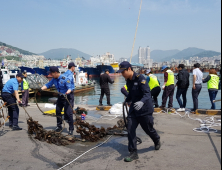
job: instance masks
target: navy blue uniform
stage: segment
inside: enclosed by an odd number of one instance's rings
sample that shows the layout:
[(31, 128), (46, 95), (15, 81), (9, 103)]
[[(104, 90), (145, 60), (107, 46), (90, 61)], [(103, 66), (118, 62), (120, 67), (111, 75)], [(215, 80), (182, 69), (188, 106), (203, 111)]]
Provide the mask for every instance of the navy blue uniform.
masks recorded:
[(62, 128), (62, 117), (61, 113), (64, 107), (64, 113), (68, 119), (69, 125), (69, 130), (74, 130), (73, 119), (73, 108), (72, 110), (74, 103), (74, 95), (73, 90), (74, 90), (70, 80), (67, 75), (59, 75), (61, 76), (57, 79), (54, 79), (54, 78), (47, 84), (46, 85), (47, 88), (49, 88), (54, 84), (58, 91), (59, 92), (64, 94), (69, 90), (73, 91), (67, 96), (67, 97), (72, 107), (72, 109), (70, 106), (68, 102), (64, 96), (59, 94), (56, 106), (57, 125), (57, 127)]
[[(156, 144), (159, 142), (160, 138), (156, 131), (153, 127), (154, 124), (153, 119), (154, 121), (153, 114), (154, 110), (152, 100), (150, 89), (146, 80), (144, 76), (134, 73), (132, 80), (127, 79), (127, 85), (129, 93), (128, 98), (127, 96), (126, 102), (132, 102), (131, 106), (130, 107), (128, 118), (128, 133), (129, 147), (128, 145), (129, 152), (136, 152), (137, 150), (137, 143), (136, 130), (139, 124), (140, 124), (143, 129), (146, 133), (146, 134), (150, 136), (154, 143)], [(134, 108), (134, 104), (140, 101), (144, 103), (144, 104), (142, 108), (138, 111), (137, 112)]]
[[(14, 92), (14, 91), (18, 91), (19, 84), (16, 78), (13, 78), (8, 81), (7, 82), (4, 87), (2, 91), (2, 98), (5, 103), (6, 101), (8, 106), (9, 105), (16, 103), (16, 99), (14, 95), (13, 96)], [(18, 126), (19, 110), (18, 106), (17, 105), (13, 105), (8, 107), (8, 113), (10, 117), (9, 120), (9, 126)]]

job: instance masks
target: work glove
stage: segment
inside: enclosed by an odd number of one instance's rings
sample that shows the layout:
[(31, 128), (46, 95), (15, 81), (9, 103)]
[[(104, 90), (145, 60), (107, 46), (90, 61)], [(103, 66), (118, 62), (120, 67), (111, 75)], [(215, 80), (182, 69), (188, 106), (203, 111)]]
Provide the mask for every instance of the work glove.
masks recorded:
[(162, 88), (162, 90), (165, 90), (165, 85), (163, 85)]
[(139, 111), (139, 110), (143, 107), (144, 103), (140, 101), (138, 103), (137, 101), (134, 105), (135, 110)]

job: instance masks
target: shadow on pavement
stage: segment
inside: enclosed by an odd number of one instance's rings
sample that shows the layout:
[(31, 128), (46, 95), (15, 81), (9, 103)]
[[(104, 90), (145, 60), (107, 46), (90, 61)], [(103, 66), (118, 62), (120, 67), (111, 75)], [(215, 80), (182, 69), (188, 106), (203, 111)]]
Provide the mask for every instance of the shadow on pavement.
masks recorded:
[(210, 134), (208, 132), (208, 136), (211, 142), (214, 149), (219, 162), (220, 162), (221, 165), (221, 160), (220, 155), (216, 147)]

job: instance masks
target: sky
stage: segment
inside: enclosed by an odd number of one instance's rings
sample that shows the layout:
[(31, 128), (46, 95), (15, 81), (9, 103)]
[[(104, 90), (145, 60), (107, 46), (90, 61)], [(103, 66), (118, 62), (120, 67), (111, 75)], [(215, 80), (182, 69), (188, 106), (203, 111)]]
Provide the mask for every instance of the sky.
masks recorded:
[[(41, 53), (52, 49), (63, 48), (73, 48), (94, 56), (103, 54), (107, 52), (114, 54), (116, 58), (129, 58), (131, 54), (137, 22), (141, 0), (0, 0), (0, 41), (13, 46), (36, 53)], [(170, 50), (175, 49), (182, 50), (190, 47), (194, 47), (221, 52), (221, 0), (143, 0), (138, 29), (134, 50), (134, 55), (138, 53), (138, 47), (143, 47), (150, 46), (151, 50)]]

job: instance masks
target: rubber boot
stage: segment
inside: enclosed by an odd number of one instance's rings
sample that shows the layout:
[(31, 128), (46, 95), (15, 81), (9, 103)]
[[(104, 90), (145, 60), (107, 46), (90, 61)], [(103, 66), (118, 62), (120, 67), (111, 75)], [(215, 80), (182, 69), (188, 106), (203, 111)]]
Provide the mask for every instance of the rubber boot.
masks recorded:
[(134, 152), (130, 153), (130, 155), (123, 160), (126, 162), (131, 162), (135, 160), (139, 159), (138, 153), (137, 152)]

